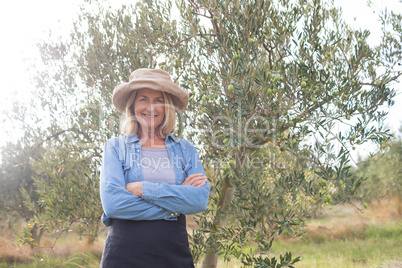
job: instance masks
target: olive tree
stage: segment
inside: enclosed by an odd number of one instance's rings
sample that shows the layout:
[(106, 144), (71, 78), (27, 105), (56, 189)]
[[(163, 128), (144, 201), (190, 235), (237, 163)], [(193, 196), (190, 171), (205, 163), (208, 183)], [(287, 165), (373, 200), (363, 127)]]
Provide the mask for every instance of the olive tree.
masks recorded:
[[(390, 20), (384, 15), (384, 37), (378, 46), (368, 46), (369, 30), (356, 30), (343, 22), (340, 11), (329, 1), (312, 0), (276, 1), (255, 0), (243, 1), (143, 1), (132, 6), (124, 6), (118, 9), (108, 8), (101, 2), (84, 6), (69, 38), (52, 44), (45, 42), (39, 45), (45, 65), (36, 75), (38, 90), (52, 115), (51, 126), (41, 134), (47, 151), (46, 157), (37, 163), (39, 194), (44, 213), (40, 213), (32, 220), (49, 230), (68, 230), (74, 223), (97, 225), (94, 215), (100, 216), (100, 205), (98, 196), (87, 191), (98, 192), (98, 167), (102, 143), (113, 135), (117, 135), (120, 117), (111, 105), (112, 91), (116, 84), (127, 80), (130, 72), (139, 67), (161, 68), (167, 70), (176, 82), (191, 93), (188, 111), (179, 115), (176, 135), (190, 140), (197, 145), (212, 187), (208, 209), (195, 217), (199, 226), (190, 236), (193, 257), (204, 267), (216, 267), (219, 254), (226, 262), (236, 257), (244, 266), (263, 267), (290, 267), (299, 260), (288, 253), (275, 257), (267, 256), (276, 235), (302, 235), (305, 221), (312, 207), (353, 201), (359, 210), (359, 187), (365, 179), (353, 176), (349, 170), (350, 154), (354, 147), (367, 142), (381, 144), (392, 136), (382, 123), (386, 115), (382, 107), (393, 105), (393, 83), (402, 74), (395, 67), (401, 59), (400, 40), (400, 20)], [(82, 229), (96, 234), (95, 228)], [(54, 94), (47, 95), (50, 88)], [(45, 185), (45, 179), (52, 182)]]

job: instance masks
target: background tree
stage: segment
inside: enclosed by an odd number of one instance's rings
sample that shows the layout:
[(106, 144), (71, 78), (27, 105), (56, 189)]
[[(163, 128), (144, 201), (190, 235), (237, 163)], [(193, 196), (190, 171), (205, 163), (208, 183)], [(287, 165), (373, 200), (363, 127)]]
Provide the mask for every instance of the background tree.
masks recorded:
[[(362, 193), (366, 200), (370, 201), (382, 199), (386, 198), (389, 199), (395, 198), (397, 201), (399, 214), (402, 214), (402, 208), (399, 204), (402, 199), (402, 164), (402, 143), (401, 136), (399, 135), (397, 137), (388, 143), (382, 150), (372, 157), (366, 159), (359, 164), (355, 170), (358, 176), (360, 176), (368, 178), (367, 182), (362, 185)], [(399, 129), (399, 134), (402, 133), (402, 128)]]
[[(9, 143), (1, 148), (0, 183), (0, 218), (7, 219), (9, 229), (19, 228), (19, 224), (15, 224), (21, 219), (28, 221), (32, 218), (39, 209), (38, 201), (39, 197), (36, 190), (34, 177), (37, 175), (32, 167), (34, 162), (43, 157), (43, 151), (39, 148), (28, 155), (27, 150), (31, 145), (32, 140), (29, 131), (25, 131), (24, 136), (15, 143)], [(40, 243), (41, 238), (44, 230), (34, 223), (33, 223), (27, 231), (27, 235), (30, 239), (31, 245)], [(14, 106), (14, 115), (22, 114), (27, 111), (16, 103)], [(25, 204), (28, 199), (30, 203), (30, 207)], [(29, 208), (35, 208), (35, 212)]]
[[(103, 141), (118, 133), (119, 116), (111, 104), (112, 91), (116, 84), (127, 80), (130, 72), (139, 67), (158, 67), (167, 70), (180, 85), (192, 93), (188, 111), (179, 118), (177, 135), (191, 140), (199, 147), (212, 187), (208, 210), (197, 217), (198, 227), (191, 236), (192, 252), (196, 261), (202, 260), (202, 267), (216, 267), (218, 255), (223, 255), (226, 261), (237, 257), (245, 266), (266, 267), (290, 266), (297, 261), (288, 253), (276, 259), (266, 257), (275, 236), (282, 233), (299, 235), (303, 233), (304, 221), (312, 206), (328, 203), (349, 202), (354, 198), (359, 198), (358, 189), (364, 180), (353, 176), (348, 165), (353, 147), (369, 141), (379, 145), (391, 136), (382, 123), (387, 113), (379, 109), (385, 104), (391, 107), (395, 93), (391, 84), (402, 74), (395, 67), (402, 57), (398, 44), (400, 37), (400, 21), (384, 19), (384, 38), (379, 46), (371, 47), (366, 43), (370, 31), (354, 30), (343, 22), (340, 11), (329, 2), (316, 0), (302, 1), (177, 1), (177, 7), (170, 1), (144, 1), (116, 10), (109, 8), (102, 2), (84, 5), (70, 37), (40, 44), (43, 62), (35, 76), (38, 98), (49, 127), (36, 129), (30, 151), (40, 144), (44, 149), (44, 158), (35, 163), (37, 191), (41, 210), (26, 227), (34, 223), (50, 231), (67, 231), (76, 226), (81, 230), (84, 223), (91, 227), (83, 231), (95, 236), (101, 211), (98, 195), (98, 169)], [(254, 250), (245, 252), (243, 247), (255, 243), (258, 247)]]
[(0, 210), (2, 217), (9, 219), (10, 225), (17, 219), (21, 218), (28, 220), (32, 215), (26, 207), (22, 205), (24, 200), (23, 196), (20, 192), (21, 188), (32, 196), (33, 200), (36, 200), (36, 195), (34, 189), (32, 176), (34, 175), (32, 169), (31, 164), (25, 162), (27, 156), (23, 155), (22, 143), (13, 144), (9, 143), (2, 148), (2, 157), (0, 177)]

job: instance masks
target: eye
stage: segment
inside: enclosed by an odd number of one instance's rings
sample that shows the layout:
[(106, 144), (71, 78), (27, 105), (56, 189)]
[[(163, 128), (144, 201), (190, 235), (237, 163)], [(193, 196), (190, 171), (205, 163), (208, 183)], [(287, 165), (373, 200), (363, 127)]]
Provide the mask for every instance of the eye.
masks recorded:
[(160, 103), (163, 103), (163, 101), (164, 100), (160, 99), (155, 100)]

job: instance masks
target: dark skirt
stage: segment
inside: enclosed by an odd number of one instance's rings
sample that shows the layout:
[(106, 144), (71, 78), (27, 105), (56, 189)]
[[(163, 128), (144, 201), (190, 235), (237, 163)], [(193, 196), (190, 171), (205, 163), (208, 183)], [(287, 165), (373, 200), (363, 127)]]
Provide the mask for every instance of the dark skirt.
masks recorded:
[(163, 220), (143, 221), (136, 221), (113, 219), (112, 225), (109, 230), (104, 249), (100, 267), (105, 268), (122, 268), (126, 267), (151, 268), (187, 268), (194, 267), (192, 256), (189, 249), (188, 237), (186, 229), (186, 220), (184, 215), (180, 215), (176, 221)]

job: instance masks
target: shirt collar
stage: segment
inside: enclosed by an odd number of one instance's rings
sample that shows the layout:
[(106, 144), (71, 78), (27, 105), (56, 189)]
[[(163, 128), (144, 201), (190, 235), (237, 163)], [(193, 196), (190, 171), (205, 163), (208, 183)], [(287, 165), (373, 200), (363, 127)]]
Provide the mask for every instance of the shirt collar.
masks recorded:
[[(128, 144), (133, 143), (139, 142), (140, 141), (136, 133), (134, 136), (126, 136), (127, 138), (127, 142)], [(170, 134), (168, 134), (166, 138), (166, 144), (173, 142), (174, 143), (178, 143), (179, 141), (179, 139), (178, 138), (173, 136)]]

